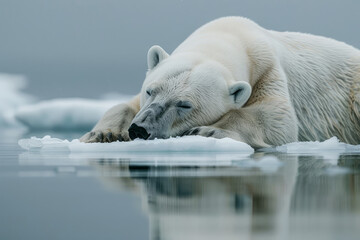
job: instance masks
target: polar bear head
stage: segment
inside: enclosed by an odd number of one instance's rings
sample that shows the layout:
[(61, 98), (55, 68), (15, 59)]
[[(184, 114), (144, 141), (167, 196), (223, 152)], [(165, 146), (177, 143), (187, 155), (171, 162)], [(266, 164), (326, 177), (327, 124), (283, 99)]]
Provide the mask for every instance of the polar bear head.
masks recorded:
[(251, 92), (251, 87), (246, 81), (234, 81), (230, 73), (223, 65), (218, 62), (207, 59), (198, 54), (189, 52), (174, 54), (170, 56), (159, 46), (152, 46), (148, 52), (148, 71), (142, 87), (140, 101), (140, 110), (133, 120), (129, 131), (130, 139), (141, 138), (145, 139), (164, 138), (181, 135), (186, 131), (193, 127), (210, 125), (218, 120), (227, 112), (232, 109), (239, 109), (246, 103), (250, 96)]

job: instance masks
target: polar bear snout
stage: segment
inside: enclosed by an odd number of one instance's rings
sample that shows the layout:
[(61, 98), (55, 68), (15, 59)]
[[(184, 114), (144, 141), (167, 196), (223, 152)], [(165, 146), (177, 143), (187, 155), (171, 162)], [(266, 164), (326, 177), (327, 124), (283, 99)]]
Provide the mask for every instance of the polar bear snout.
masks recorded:
[(146, 130), (145, 128), (139, 126), (134, 123), (130, 126), (129, 130), (129, 135), (132, 141), (133, 140), (137, 138), (144, 139), (146, 140), (150, 135)]
[(173, 121), (174, 121), (175, 115), (170, 104), (153, 103), (145, 107), (137, 114), (133, 120), (129, 129), (129, 135), (132, 140), (138, 138), (150, 140), (156, 138), (165, 138), (169, 137), (168, 135), (168, 131)]

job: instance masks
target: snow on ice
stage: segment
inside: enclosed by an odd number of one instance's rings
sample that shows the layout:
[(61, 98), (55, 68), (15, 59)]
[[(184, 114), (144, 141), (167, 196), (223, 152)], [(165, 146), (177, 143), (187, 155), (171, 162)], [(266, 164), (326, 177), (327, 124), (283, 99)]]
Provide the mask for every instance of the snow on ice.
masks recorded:
[(233, 164), (234, 160), (247, 159), (254, 151), (250, 146), (244, 143), (227, 138), (223, 139), (207, 138), (199, 136), (188, 136), (166, 139), (144, 140), (137, 139), (133, 141), (129, 142), (95, 143), (81, 143), (77, 139), (69, 141), (46, 136), (42, 138), (33, 137), (29, 139), (23, 139), (19, 140), (19, 145), (24, 149), (29, 150), (26, 155), (22, 154), (22, 161), (28, 161), (33, 158), (37, 161), (42, 158), (47, 159), (53, 159), (53, 155), (65, 155), (75, 162), (83, 162), (84, 160), (113, 159), (130, 159), (132, 164), (148, 165), (195, 166), (229, 166)]
[(247, 144), (229, 138), (221, 139), (209, 138), (198, 136), (188, 136), (165, 139), (145, 140), (137, 139), (133, 141), (127, 142), (97, 143), (82, 143), (76, 139), (71, 141), (52, 138), (49, 135), (42, 138), (33, 137), (29, 139), (23, 139), (19, 140), (19, 144), (23, 149), (30, 150), (52, 151), (61, 150), (69, 150), (72, 152), (137, 152), (135, 153), (144, 152), (146, 153), (151, 152), (238, 152), (250, 154), (255, 151)]

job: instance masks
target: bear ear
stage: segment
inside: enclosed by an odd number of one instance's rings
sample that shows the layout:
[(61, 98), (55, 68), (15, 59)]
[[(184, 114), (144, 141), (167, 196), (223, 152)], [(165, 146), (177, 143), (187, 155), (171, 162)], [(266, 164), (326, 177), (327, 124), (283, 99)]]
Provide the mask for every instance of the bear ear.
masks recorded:
[(147, 56), (148, 65), (148, 69), (151, 70), (159, 64), (162, 60), (166, 59), (169, 55), (168, 53), (159, 46), (157, 45), (153, 45), (149, 50)]
[(236, 105), (236, 108), (241, 108), (248, 100), (251, 94), (251, 87), (247, 82), (241, 81), (235, 83), (229, 87), (229, 92), (232, 102), (232, 103)]

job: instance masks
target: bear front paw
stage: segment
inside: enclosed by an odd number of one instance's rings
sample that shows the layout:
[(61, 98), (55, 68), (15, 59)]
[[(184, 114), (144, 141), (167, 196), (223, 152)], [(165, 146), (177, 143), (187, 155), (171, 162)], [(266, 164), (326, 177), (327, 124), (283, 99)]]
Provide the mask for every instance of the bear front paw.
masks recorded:
[(130, 141), (129, 135), (127, 132), (119, 133), (114, 133), (109, 129), (107, 130), (97, 130), (86, 133), (85, 135), (80, 138), (81, 143), (82, 142), (89, 143), (94, 143), (98, 142), (102, 143), (118, 141), (122, 142), (125, 141)]
[(195, 127), (185, 132), (182, 136), (189, 135), (197, 135), (207, 137), (223, 138), (219, 135), (221, 135), (221, 131), (222, 130), (218, 129), (212, 127), (202, 126), (200, 127)]

